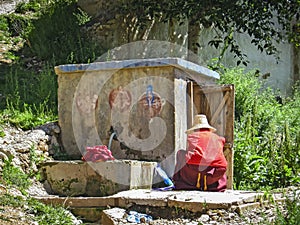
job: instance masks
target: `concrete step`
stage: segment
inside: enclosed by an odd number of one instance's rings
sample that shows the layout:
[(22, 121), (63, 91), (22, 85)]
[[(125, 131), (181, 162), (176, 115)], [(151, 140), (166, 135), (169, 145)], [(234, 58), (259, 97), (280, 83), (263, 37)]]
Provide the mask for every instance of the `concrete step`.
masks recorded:
[(206, 210), (213, 209), (235, 209), (242, 213), (246, 209), (256, 207), (258, 207), (265, 202), (264, 193), (260, 192), (229, 190), (222, 192), (213, 192), (191, 191), (159, 191), (147, 189), (140, 189), (134, 190), (123, 191), (110, 196), (100, 197), (77, 197), (41, 196), (35, 198), (46, 204), (63, 206), (69, 209), (77, 216), (81, 217), (84, 221), (95, 222), (107, 217), (103, 214), (103, 210), (114, 208), (128, 209), (134, 206), (148, 208), (146, 207), (156, 208), (163, 210), (169, 208), (181, 209), (184, 211), (195, 213), (200, 213)]

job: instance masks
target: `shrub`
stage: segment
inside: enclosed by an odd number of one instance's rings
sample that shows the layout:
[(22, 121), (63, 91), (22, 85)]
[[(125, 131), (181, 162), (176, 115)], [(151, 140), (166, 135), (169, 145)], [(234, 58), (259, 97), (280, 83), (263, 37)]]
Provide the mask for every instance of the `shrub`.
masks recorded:
[(299, 117), (300, 113), (300, 99), (299, 90), (295, 89), (293, 95), (284, 99), (282, 104), (276, 100), (277, 93), (265, 87), (263, 82), (254, 71), (246, 72), (240, 68), (225, 69), (221, 76), (220, 83), (231, 83), (235, 85), (235, 112), (234, 169), (234, 179), (236, 188), (241, 189), (260, 189), (270, 187), (277, 188), (299, 183), (300, 179), (299, 174), (299, 134), (300, 121)]

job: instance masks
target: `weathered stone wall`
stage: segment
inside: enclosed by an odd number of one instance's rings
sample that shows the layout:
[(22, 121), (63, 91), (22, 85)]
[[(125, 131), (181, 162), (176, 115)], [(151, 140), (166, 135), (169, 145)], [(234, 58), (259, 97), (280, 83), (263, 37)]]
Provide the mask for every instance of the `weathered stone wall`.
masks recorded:
[(187, 128), (187, 82), (191, 79), (201, 84), (211, 83), (219, 77), (217, 73), (203, 67), (178, 58), (162, 58), (160, 59), (142, 59), (102, 62), (88, 64), (68, 65), (59, 66), (55, 68), (58, 76), (58, 108), (59, 124), (61, 128), (61, 137), (63, 146), (70, 159), (80, 159), (88, 146), (105, 145), (111, 150), (114, 157), (118, 159), (127, 159), (149, 161), (159, 161), (170, 175), (174, 170), (176, 150), (185, 148), (186, 135), (184, 132)]
[[(87, 146), (92, 146), (102, 144), (108, 145), (111, 134), (111, 127), (117, 134), (119, 139), (124, 139), (124, 141), (112, 141), (113, 153), (117, 158), (128, 159), (155, 160), (159, 160), (162, 155), (168, 155), (174, 151), (173, 136), (174, 130), (173, 126), (174, 120), (173, 93), (171, 88), (163, 87), (155, 77), (162, 76), (171, 82), (173, 69), (169, 67), (161, 68), (148, 68), (122, 69), (110, 75), (111, 71), (103, 71), (68, 74), (59, 75), (59, 89), (58, 93), (59, 105), (59, 112), (62, 140), (67, 152), (71, 158), (79, 158)], [(159, 116), (166, 122), (167, 128), (166, 137), (162, 141), (161, 145), (149, 151), (141, 149), (147, 148), (143, 142), (140, 147), (133, 137), (141, 140), (145, 139), (154, 134), (159, 136), (159, 130), (153, 133), (149, 130), (150, 121), (155, 116)], [(132, 108), (130, 113), (116, 115), (110, 105), (110, 95), (114, 91), (124, 91), (130, 95), (129, 103)], [(148, 85), (152, 85), (154, 91), (159, 90), (157, 96), (161, 102), (161, 108), (153, 112), (144, 109), (140, 98), (146, 91)], [(80, 84), (80, 80), (83, 76), (96, 86), (100, 87), (102, 83), (106, 83), (98, 93), (91, 89), (91, 93), (87, 88), (77, 88)], [(89, 108), (88, 104), (95, 94), (96, 96), (97, 105), (93, 108)], [(126, 132), (130, 132), (131, 141), (137, 149), (132, 148), (125, 143), (129, 140)], [(79, 106), (78, 114), (73, 108)], [(137, 80), (143, 79), (144, 84), (137, 82)], [(110, 80), (105, 80), (105, 78), (111, 75)], [(87, 92), (81, 93), (80, 91), (76, 93), (78, 89)], [(125, 121), (118, 121), (123, 117)], [(117, 121), (112, 121), (114, 116)], [(100, 137), (95, 137), (96, 133)], [(163, 94), (161, 90), (165, 90)]]

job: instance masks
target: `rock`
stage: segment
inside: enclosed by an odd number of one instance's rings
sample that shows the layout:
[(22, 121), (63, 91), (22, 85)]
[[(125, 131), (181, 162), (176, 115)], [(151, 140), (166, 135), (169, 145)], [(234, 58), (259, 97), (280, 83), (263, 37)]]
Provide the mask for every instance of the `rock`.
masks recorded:
[(5, 186), (1, 184), (0, 185), (0, 195), (6, 194), (7, 192), (7, 190)]
[(0, 160), (8, 160), (8, 155), (7, 155), (3, 152), (0, 150)]
[(210, 215), (205, 214), (201, 215), (202, 216), (198, 219), (202, 222), (206, 222), (209, 221), (210, 217), (208, 216)]
[(3, 14), (8, 14), (14, 11), (16, 6), (17, 6), (18, 3), (23, 2), (27, 2), (30, 0), (2, 0), (0, 3), (0, 15)]

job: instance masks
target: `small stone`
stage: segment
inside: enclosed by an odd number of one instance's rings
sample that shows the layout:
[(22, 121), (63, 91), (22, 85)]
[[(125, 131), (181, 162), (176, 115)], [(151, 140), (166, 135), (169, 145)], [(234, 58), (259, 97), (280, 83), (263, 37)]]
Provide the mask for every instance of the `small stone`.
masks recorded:
[(145, 217), (141, 217), (143, 218), (140, 218), (140, 222), (143, 223), (147, 222), (146, 221)]
[(235, 214), (233, 213), (229, 213), (228, 217), (231, 219), (235, 217)]
[(204, 214), (203, 213), (199, 219), (201, 222), (205, 222), (209, 221), (210, 217), (208, 216), (210, 215)]
[(5, 186), (1, 184), (0, 185), (0, 195), (6, 194), (7, 192), (7, 190)]
[(215, 216), (210, 217), (214, 220), (218, 220), (219, 216), (215, 215)]
[(198, 222), (194, 221), (193, 221), (186, 223), (186, 225), (198, 225)]

